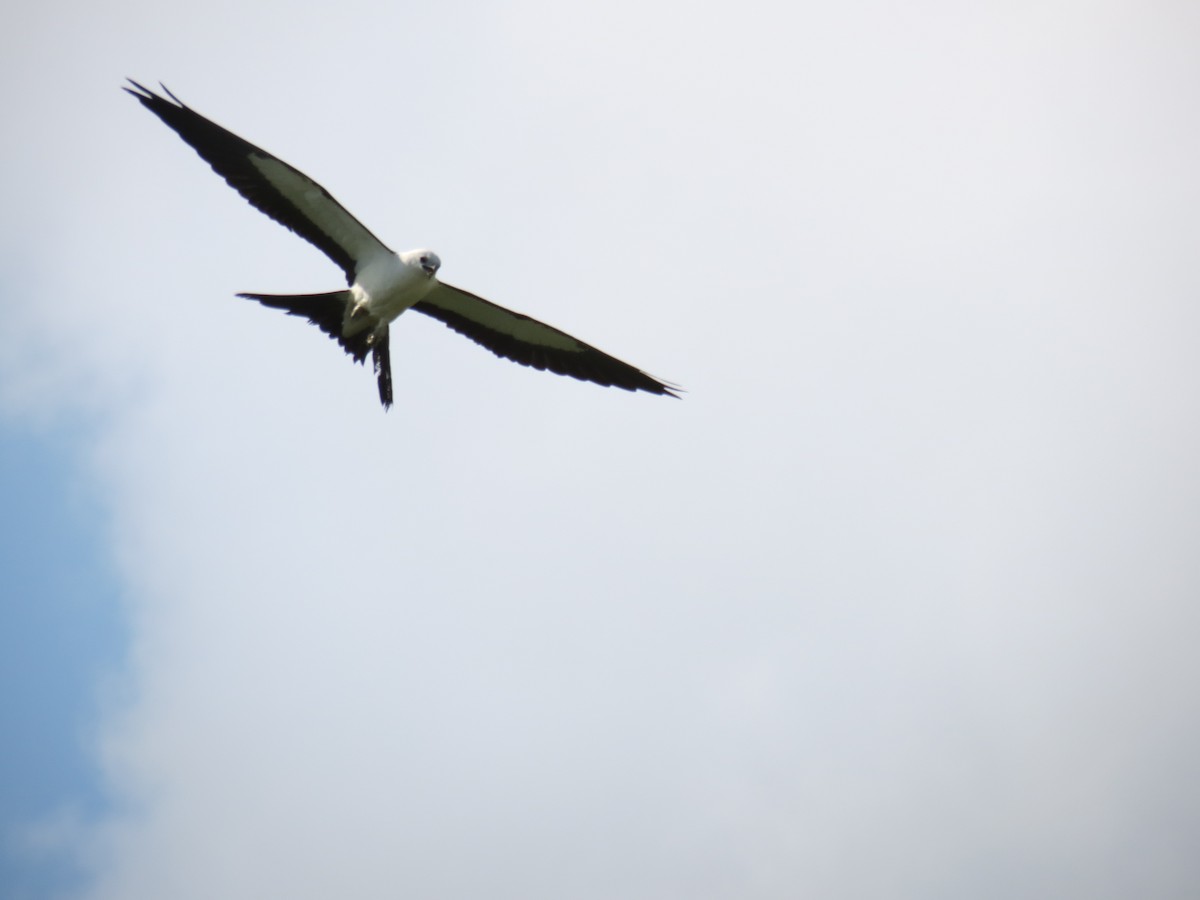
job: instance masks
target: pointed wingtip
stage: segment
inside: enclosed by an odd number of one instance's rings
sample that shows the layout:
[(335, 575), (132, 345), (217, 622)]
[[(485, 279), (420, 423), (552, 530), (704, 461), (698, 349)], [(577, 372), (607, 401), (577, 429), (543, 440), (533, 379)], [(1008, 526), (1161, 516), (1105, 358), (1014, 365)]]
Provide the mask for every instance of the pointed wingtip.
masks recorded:
[(141, 100), (153, 96), (152, 92), (133, 79), (127, 77), (127, 82), (134, 87), (122, 86), (122, 90)]
[[(135, 80), (127, 77), (126, 81), (134, 87), (122, 86), (122, 89), (144, 103), (149, 104), (155, 102), (166, 103), (165, 99)], [(159, 82), (160, 87), (171, 100), (181, 108), (186, 108), (185, 104), (170, 91), (163, 83)]]
[(682, 399), (681, 394), (686, 393), (686, 390), (677, 384), (663, 379), (653, 378), (653, 376), (646, 376), (652, 378), (656, 385), (657, 390), (655, 392), (661, 395), (668, 396), (674, 399)]
[(159, 84), (162, 89), (166, 94), (170, 98), (181, 107), (185, 107), (186, 105), (170, 91), (164, 83), (160, 81)]
[(672, 382), (652, 376), (639, 370), (638, 375), (645, 377), (646, 381), (630, 389), (641, 390), (661, 396), (666, 396), (676, 399), (682, 399), (681, 394), (687, 392), (683, 388)]

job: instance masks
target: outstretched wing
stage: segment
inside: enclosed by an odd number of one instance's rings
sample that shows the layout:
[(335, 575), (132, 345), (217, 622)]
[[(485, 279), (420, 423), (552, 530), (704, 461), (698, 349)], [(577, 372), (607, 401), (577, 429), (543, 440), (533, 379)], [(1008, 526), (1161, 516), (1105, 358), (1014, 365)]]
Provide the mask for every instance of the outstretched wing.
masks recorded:
[(429, 294), (411, 308), (439, 320), (500, 356), (537, 369), (549, 371), (602, 385), (677, 397), (678, 387), (659, 380), (561, 331), (522, 314), (511, 311), (470, 293), (440, 282)]
[(188, 108), (164, 87), (169, 100), (130, 80), (135, 89), (124, 88), (196, 150), (227, 183), (258, 209), (320, 249), (344, 271), (348, 284), (353, 284), (357, 270), (368, 260), (390, 250), (348, 212), (320, 185), (291, 166)]

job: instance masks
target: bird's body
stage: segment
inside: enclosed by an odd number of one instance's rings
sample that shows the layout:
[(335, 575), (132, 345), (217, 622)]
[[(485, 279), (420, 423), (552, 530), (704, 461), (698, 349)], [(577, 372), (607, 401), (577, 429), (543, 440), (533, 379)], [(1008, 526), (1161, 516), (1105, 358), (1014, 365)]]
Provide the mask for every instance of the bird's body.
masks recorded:
[(387, 408), (393, 402), (389, 345), (391, 323), (410, 308), (431, 316), (502, 356), (525, 365), (628, 390), (676, 396), (676, 388), (547, 325), (439, 281), (440, 258), (427, 249), (394, 253), (348, 213), (326, 190), (293, 167), (194, 112), (167, 91), (170, 101), (131, 81), (135, 89), (124, 88), (190, 144), (227, 182), (255, 207), (313, 244), (343, 269), (349, 289), (318, 294), (280, 295), (245, 293), (237, 295), (308, 319), (332, 337), (359, 363), (371, 354), (382, 404)]
[(351, 305), (349, 327), (353, 328), (355, 316), (367, 320), (377, 320), (376, 324), (388, 324), (425, 297), (437, 285), (436, 273), (441, 261), (427, 249), (397, 253), (382, 254), (369, 261), (357, 275), (356, 280), (350, 287)]

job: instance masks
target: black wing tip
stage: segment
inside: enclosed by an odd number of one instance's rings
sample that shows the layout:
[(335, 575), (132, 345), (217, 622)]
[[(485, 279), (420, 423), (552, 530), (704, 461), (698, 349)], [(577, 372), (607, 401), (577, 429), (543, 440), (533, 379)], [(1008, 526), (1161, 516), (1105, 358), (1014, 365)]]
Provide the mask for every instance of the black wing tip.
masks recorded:
[(611, 374), (607, 377), (597, 377), (590, 373), (568, 373), (581, 380), (587, 381), (605, 386), (617, 387), (632, 392), (645, 392), (653, 395), (669, 397), (673, 399), (682, 399), (681, 394), (686, 393), (685, 389), (674, 383), (656, 378), (640, 370), (635, 370), (624, 377), (615, 377)]
[[(670, 382), (662, 381), (639, 371), (637, 381), (621, 383), (614, 381), (612, 385), (633, 392), (640, 391), (659, 396), (664, 396), (679, 400), (684, 398), (680, 395), (687, 392), (682, 388)], [(604, 383), (588, 376), (577, 376), (584, 380), (602, 384)]]
[(635, 391), (642, 390), (657, 395), (670, 397), (674, 399), (682, 399), (681, 394), (688, 392), (679, 385), (665, 379), (658, 378), (641, 370), (635, 370), (637, 383), (629, 388)]
[(154, 96), (153, 92), (132, 78), (127, 77), (126, 81), (134, 87), (122, 86), (122, 90), (140, 99), (152, 97)]
[(632, 392), (640, 392), (680, 399), (685, 390), (675, 383), (657, 377), (593, 348), (589, 348), (578, 360), (569, 365), (554, 366), (533, 364), (535, 368), (543, 368), (584, 381), (607, 387), (615, 387)]
[[(123, 90), (136, 98), (145, 105), (162, 104), (171, 105), (167, 99), (128, 76), (126, 80), (134, 87), (122, 86)], [(178, 108), (186, 108), (185, 104), (168, 89), (161, 81), (159, 85), (162, 90)]]

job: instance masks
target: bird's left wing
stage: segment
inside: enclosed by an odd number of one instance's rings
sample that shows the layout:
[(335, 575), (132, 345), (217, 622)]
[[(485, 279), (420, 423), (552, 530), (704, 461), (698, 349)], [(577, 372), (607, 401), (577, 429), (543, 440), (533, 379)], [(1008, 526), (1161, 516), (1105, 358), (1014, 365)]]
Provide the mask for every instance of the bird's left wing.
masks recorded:
[(189, 144), (232, 187), (256, 208), (314, 245), (344, 270), (348, 284), (353, 284), (357, 270), (368, 260), (389, 250), (322, 187), (295, 168), (195, 112), (164, 88), (170, 101), (131, 80), (135, 89), (124, 88)]
[(413, 309), (437, 319), (500, 356), (537, 369), (549, 371), (602, 385), (677, 397), (678, 387), (660, 381), (632, 366), (604, 353), (561, 331), (522, 314), (511, 311), (468, 292), (440, 282)]

